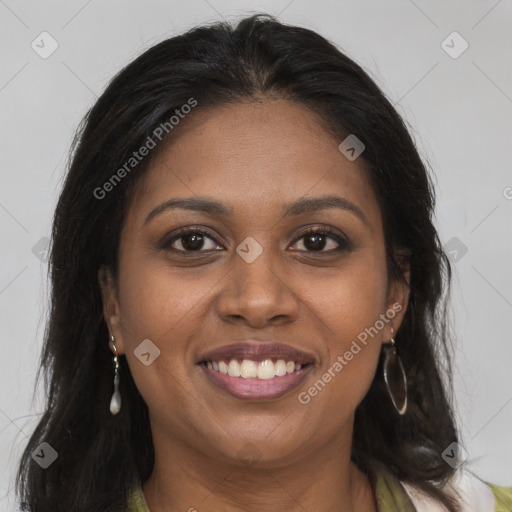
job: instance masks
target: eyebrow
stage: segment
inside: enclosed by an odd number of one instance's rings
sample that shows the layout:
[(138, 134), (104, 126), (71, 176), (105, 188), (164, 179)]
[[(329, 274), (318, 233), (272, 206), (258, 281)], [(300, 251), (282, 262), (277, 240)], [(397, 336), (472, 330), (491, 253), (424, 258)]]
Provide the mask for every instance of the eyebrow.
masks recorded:
[[(282, 214), (282, 219), (297, 215), (314, 213), (328, 209), (335, 208), (350, 212), (356, 216), (365, 224), (369, 225), (368, 220), (363, 212), (358, 206), (344, 198), (334, 195), (326, 195), (318, 197), (310, 198), (304, 197), (295, 202), (285, 205)], [(144, 226), (152, 220), (152, 219), (165, 211), (172, 209), (182, 209), (202, 212), (214, 215), (218, 215), (226, 217), (233, 214), (233, 207), (228, 207), (217, 201), (208, 198), (200, 197), (194, 197), (192, 198), (179, 198), (171, 199), (154, 208), (145, 219)]]

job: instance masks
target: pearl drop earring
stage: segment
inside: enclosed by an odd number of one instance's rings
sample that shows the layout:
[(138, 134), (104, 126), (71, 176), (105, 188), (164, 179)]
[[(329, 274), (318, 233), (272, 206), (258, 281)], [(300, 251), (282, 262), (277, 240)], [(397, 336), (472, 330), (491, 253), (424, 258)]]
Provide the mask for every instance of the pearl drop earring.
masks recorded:
[(111, 336), (112, 345), (115, 353), (113, 360), (114, 364), (114, 391), (110, 403), (110, 411), (112, 415), (116, 415), (119, 413), (121, 406), (121, 395), (119, 391), (119, 375), (118, 371), (119, 365), (117, 353), (117, 350), (115, 346), (115, 341), (114, 336)]

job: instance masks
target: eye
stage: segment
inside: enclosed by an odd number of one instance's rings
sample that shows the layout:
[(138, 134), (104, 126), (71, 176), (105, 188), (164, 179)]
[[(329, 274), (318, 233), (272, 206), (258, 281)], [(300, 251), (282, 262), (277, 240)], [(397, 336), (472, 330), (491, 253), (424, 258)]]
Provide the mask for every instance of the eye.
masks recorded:
[[(310, 228), (297, 239), (293, 244), (300, 246), (294, 248), (300, 252), (326, 252), (328, 253), (341, 251), (350, 249), (351, 245), (348, 239), (343, 235), (334, 229), (327, 227), (320, 228)], [(304, 248), (300, 248), (301, 244)]]
[[(326, 226), (319, 228), (310, 228), (302, 234), (293, 244), (291, 248), (300, 252), (325, 253), (340, 252), (338, 251), (349, 250), (352, 246), (348, 239), (338, 231)], [(167, 238), (160, 244), (160, 248), (165, 249), (169, 249), (179, 252), (185, 253), (215, 251), (224, 249), (215, 239), (210, 232), (200, 228), (183, 228), (169, 238)]]
[(160, 248), (170, 248), (173, 250), (180, 252), (202, 252), (223, 249), (216, 241), (208, 231), (197, 228), (187, 228), (181, 230), (170, 238), (163, 241)]

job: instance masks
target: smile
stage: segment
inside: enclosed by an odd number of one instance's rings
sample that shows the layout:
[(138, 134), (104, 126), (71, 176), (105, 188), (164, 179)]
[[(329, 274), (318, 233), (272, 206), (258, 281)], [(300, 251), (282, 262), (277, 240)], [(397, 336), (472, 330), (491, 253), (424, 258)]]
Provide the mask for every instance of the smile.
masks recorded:
[(270, 379), (277, 377), (281, 377), (301, 369), (302, 365), (293, 361), (286, 361), (282, 359), (275, 361), (271, 359), (266, 359), (260, 362), (247, 359), (240, 361), (232, 358), (229, 362), (221, 360), (219, 361), (207, 362), (207, 367), (215, 371), (235, 377), (239, 377), (247, 379), (251, 378)]
[(265, 359), (258, 362), (250, 359), (237, 360), (232, 358), (231, 360), (209, 361), (204, 361), (199, 365), (211, 382), (219, 388), (237, 398), (244, 400), (268, 400), (278, 398), (292, 391), (300, 385), (314, 366), (313, 364), (300, 364), (292, 360), (288, 361), (281, 359)]

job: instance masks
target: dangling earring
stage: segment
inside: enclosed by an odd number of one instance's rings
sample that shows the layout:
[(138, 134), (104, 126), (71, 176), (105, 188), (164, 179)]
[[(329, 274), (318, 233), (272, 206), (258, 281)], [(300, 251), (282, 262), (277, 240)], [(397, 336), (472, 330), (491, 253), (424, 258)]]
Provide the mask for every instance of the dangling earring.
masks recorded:
[[(405, 414), (407, 407), (407, 378), (401, 360), (396, 351), (395, 340), (391, 338), (390, 343), (383, 345), (384, 356), (383, 365), (383, 374), (388, 393), (397, 412), (401, 415)], [(393, 335), (393, 328), (391, 331)]]
[(119, 413), (121, 406), (121, 396), (119, 390), (119, 376), (118, 371), (119, 365), (118, 361), (117, 350), (115, 346), (115, 341), (114, 336), (111, 335), (111, 340), (115, 355), (113, 359), (114, 365), (114, 392), (111, 398), (110, 405), (110, 411), (112, 415), (116, 415)]

